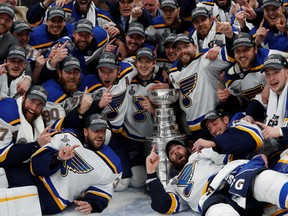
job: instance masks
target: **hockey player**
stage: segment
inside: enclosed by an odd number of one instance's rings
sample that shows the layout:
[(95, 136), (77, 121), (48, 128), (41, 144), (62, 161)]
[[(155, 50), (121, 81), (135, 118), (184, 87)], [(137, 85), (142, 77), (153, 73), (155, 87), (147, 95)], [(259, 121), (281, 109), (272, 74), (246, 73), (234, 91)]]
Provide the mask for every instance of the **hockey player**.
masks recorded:
[[(128, 156), (132, 174), (130, 185), (138, 188), (144, 186), (146, 177), (146, 174), (144, 166), (145, 162), (145, 148), (144, 144), (146, 138), (152, 136), (153, 128), (153, 116), (155, 111), (153, 106), (147, 97), (149, 88), (156, 85), (160, 88), (160, 84), (164, 88), (163, 78), (161, 70), (156, 73), (154, 72), (156, 63), (154, 54), (151, 49), (143, 47), (138, 50), (135, 63), (138, 73), (138, 75), (134, 77), (131, 83), (128, 87), (126, 96), (129, 104), (125, 115), (122, 134), (122, 145), (124, 145)], [(168, 84), (166, 84), (166, 88), (168, 88)]]
[(196, 48), (193, 39), (187, 35), (183, 34), (178, 34), (177, 38), (174, 41), (172, 46), (176, 49), (178, 60), (172, 67), (169, 72), (169, 78), (174, 87), (181, 90), (179, 101), (180, 107), (186, 115), (186, 121), (192, 134), (193, 139), (197, 139), (201, 136), (200, 123), (208, 111), (215, 109), (219, 102), (217, 95), (217, 84), (220, 77), (220, 71), (226, 68), (230, 64), (224, 60), (220, 54), (217, 55), (215, 60), (210, 60), (206, 58), (208, 53), (202, 54), (196, 54)]
[[(25, 50), (20, 46), (18, 45), (14, 45), (9, 48), (9, 50), (8, 55), (5, 62), (7, 62), (2, 66), (1, 71), (2, 69), (2, 74), (0, 74), (0, 98), (7, 97), (14, 97), (19, 96), (25, 94), (29, 88), (31, 83), (31, 78), (26, 75), (25, 72), (27, 61), (25, 54)], [(21, 81), (23, 83), (22, 84), (20, 88)]]
[(80, 64), (77, 58), (70, 56), (66, 56), (62, 62), (60, 62), (58, 74), (58, 80), (51, 79), (44, 83), (43, 86), (48, 92), (48, 100), (42, 114), (46, 124), (49, 125), (53, 125), (53, 128), (59, 129), (64, 128), (78, 128), (79, 125), (83, 118), (89, 114), (99, 112), (108, 104), (106, 103), (100, 108), (98, 105), (99, 100), (93, 101), (91, 95), (87, 93), (87, 88), (82, 92), (80, 87), (81, 81), (81, 71)]
[[(115, 54), (111, 52), (103, 52), (100, 56), (96, 74), (86, 76), (83, 84), (89, 88), (88, 92), (92, 93), (93, 101), (101, 98), (109, 104), (102, 110), (101, 114), (106, 120), (110, 122), (112, 130), (113, 131), (109, 145), (114, 151), (120, 157), (123, 169), (123, 173), (122, 178), (116, 189), (117, 190), (126, 190), (130, 183), (130, 179), (132, 175), (128, 156), (124, 146), (121, 142), (121, 135), (124, 119), (129, 103), (126, 97), (128, 87), (132, 80), (137, 74), (136, 68), (131, 64), (123, 61), (119, 63), (117, 58)], [(102, 103), (101, 101), (100, 101), (100, 108)]]
[(220, 154), (230, 154), (230, 159), (234, 160), (239, 159), (250, 159), (261, 150), (264, 142), (264, 139), (261, 134), (261, 130), (256, 124), (252, 124), (244, 120), (240, 119), (236, 119), (230, 122), (229, 116), (220, 110), (211, 110), (206, 114), (204, 118), (201, 122), (201, 129), (208, 129), (212, 136), (213, 136), (213, 140), (198, 139), (193, 145), (193, 149), (200, 153), (203, 148), (212, 148), (216, 152)]
[[(146, 160), (147, 174), (147, 181), (152, 201), (151, 205), (154, 210), (161, 213), (169, 214), (181, 211), (190, 207), (194, 211), (200, 211), (202, 215), (209, 215), (218, 216), (227, 214), (232, 215), (261, 215), (263, 202), (267, 202), (275, 204), (284, 209), (288, 208), (286, 201), (288, 192), (286, 185), (288, 180), (286, 175), (270, 170), (266, 170), (266, 158), (259, 155), (249, 161), (245, 160), (238, 160), (231, 162), (224, 166), (223, 161), (226, 155), (220, 155), (210, 149), (204, 149), (200, 154), (193, 152), (178, 141), (173, 140), (167, 143), (166, 150), (168, 158), (173, 165), (182, 171), (170, 181), (165, 190), (156, 175), (156, 171), (159, 161), (159, 157), (155, 152), (155, 146)], [(203, 190), (205, 192), (208, 187), (208, 192), (201, 197)], [(210, 181), (210, 185), (206, 186), (207, 181)], [(217, 175), (211, 180), (212, 175)], [(253, 194), (248, 194), (250, 189)]]
[(65, 15), (65, 11), (60, 7), (50, 7), (47, 13), (47, 19), (45, 24), (42, 24), (37, 27), (33, 29), (33, 31), (30, 35), (30, 39), (29, 43), (33, 48), (37, 49), (41, 49), (48, 48), (53, 42), (62, 37), (72, 34), (73, 30), (73, 25), (68, 23), (66, 25)]
[(41, 86), (32, 86), (25, 95), (16, 100), (12, 98), (5, 98), (0, 101), (0, 107), (1, 111), (0, 115), (1, 123), (1, 135), (2, 139), (0, 141), (0, 167), (10, 167), (14, 165), (18, 165), (22, 162), (30, 158), (32, 154), (42, 146), (50, 141), (50, 134), (48, 134), (48, 129), (44, 127), (44, 122), (41, 116), (41, 112), (47, 101), (47, 93)]

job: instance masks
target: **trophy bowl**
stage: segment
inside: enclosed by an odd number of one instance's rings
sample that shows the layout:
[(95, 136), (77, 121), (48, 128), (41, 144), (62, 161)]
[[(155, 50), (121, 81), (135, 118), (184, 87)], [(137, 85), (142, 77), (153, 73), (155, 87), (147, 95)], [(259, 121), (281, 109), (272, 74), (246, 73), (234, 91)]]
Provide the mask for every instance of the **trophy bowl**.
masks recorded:
[(180, 90), (178, 89), (155, 89), (153, 90), (148, 90), (148, 97), (150, 101), (154, 104), (159, 106), (160, 105), (167, 105), (175, 103), (179, 97), (179, 94)]

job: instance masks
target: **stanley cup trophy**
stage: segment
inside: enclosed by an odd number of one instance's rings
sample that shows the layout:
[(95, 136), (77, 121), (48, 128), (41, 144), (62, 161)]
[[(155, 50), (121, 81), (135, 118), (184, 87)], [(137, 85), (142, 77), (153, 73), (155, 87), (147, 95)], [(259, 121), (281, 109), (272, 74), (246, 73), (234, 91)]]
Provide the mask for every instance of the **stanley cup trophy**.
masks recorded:
[(156, 144), (156, 150), (160, 158), (159, 164), (157, 172), (159, 178), (162, 184), (166, 186), (169, 180), (170, 164), (166, 155), (165, 147), (167, 143), (171, 140), (177, 140), (181, 142), (185, 142), (185, 135), (180, 134), (176, 120), (175, 113), (174, 115), (174, 110), (170, 105), (176, 102), (179, 96), (179, 89), (157, 89), (148, 91), (148, 97), (152, 103), (156, 106), (155, 110), (154, 121), (154, 127), (152, 136), (148, 138), (148, 140), (150, 147), (154, 144)]

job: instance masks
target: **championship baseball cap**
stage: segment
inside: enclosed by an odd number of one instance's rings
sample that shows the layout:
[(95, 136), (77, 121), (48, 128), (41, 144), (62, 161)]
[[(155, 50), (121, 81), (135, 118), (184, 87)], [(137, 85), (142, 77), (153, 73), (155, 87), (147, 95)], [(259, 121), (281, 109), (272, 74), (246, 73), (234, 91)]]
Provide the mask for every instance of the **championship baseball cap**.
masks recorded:
[(30, 87), (26, 93), (26, 95), (30, 100), (35, 99), (37, 99), (42, 102), (42, 103), (45, 107), (46, 101), (47, 103), (48, 94), (46, 90), (41, 86), (37, 85), (34, 85)]
[(192, 23), (193, 21), (197, 16), (201, 16), (210, 17), (210, 12), (204, 7), (196, 7), (192, 12), (191, 14), (192, 18)]
[(104, 52), (100, 55), (98, 64), (96, 68), (97, 70), (100, 67), (104, 66), (112, 69), (115, 69), (119, 64), (117, 57), (114, 53), (110, 52)]
[(233, 46), (232, 50), (236, 48), (237, 47), (242, 46), (246, 46), (250, 47), (254, 46), (254, 41), (251, 35), (247, 33), (243, 32), (242, 34), (242, 32), (234, 36), (233, 41)]
[(224, 112), (221, 110), (212, 110), (210, 111), (206, 114), (204, 118), (201, 122), (201, 128), (203, 129), (207, 129), (206, 125), (206, 121), (209, 120), (215, 120), (219, 118), (220, 117), (221, 117), (225, 116)]
[(270, 67), (276, 69), (280, 70), (280, 69), (284, 68), (288, 68), (288, 64), (286, 58), (284, 57), (280, 54), (273, 54), (269, 55), (269, 56), (265, 58), (264, 62), (264, 66), (261, 71), (262, 72), (266, 71), (264, 70)]
[(169, 43), (173, 43), (177, 36), (177, 34), (173, 33), (171, 33), (164, 39), (163, 46), (165, 46)]
[(143, 56), (145, 56), (152, 60), (155, 60), (155, 56), (153, 51), (149, 48), (145, 47), (141, 48), (137, 51), (136, 57), (137, 59)]
[(54, 6), (53, 7), (49, 7), (47, 14), (47, 19), (49, 20), (55, 17), (60, 17), (64, 19), (65, 19), (65, 12), (63, 8), (62, 7)]
[(13, 32), (19, 33), (25, 30), (32, 31), (30, 32), (34, 31), (32, 29), (27, 22), (23, 21), (20, 21), (18, 20), (14, 22), (13, 25), (12, 29), (10, 30)]
[(279, 0), (264, 0), (262, 6), (261, 7), (263, 8), (270, 5), (274, 6), (278, 8), (282, 5), (282, 2)]
[(163, 9), (165, 7), (170, 7), (176, 9), (178, 6), (177, 2), (173, 0), (163, 0), (161, 3), (161, 7), (159, 8)]
[(187, 146), (183, 143), (179, 141), (175, 140), (169, 140), (171, 141), (167, 142), (165, 149), (168, 160), (169, 158), (169, 152), (172, 147), (176, 145), (180, 145), (185, 147)]
[(92, 32), (93, 34), (93, 23), (90, 21), (86, 19), (82, 19), (78, 21), (77, 22), (75, 25), (75, 32), (87, 32), (91, 34)]
[(89, 128), (94, 131), (98, 129), (103, 129), (101, 128), (109, 129), (110, 129), (110, 128), (106, 120), (105, 120), (98, 114), (94, 114), (87, 116), (85, 120), (84, 125), (85, 128)]
[(4, 3), (0, 3), (0, 14), (9, 14), (7, 15), (11, 16), (12, 19), (14, 19), (15, 11), (14, 7), (11, 6), (11, 5)]
[(62, 69), (66, 72), (71, 71), (69, 70), (75, 69), (79, 70), (81, 73), (81, 69), (80, 64), (78, 59), (72, 56), (68, 56), (64, 58), (62, 64)]
[(177, 42), (192, 43), (194, 44), (194, 40), (188, 35), (183, 33), (179, 34), (178, 34), (173, 43), (172, 46), (174, 49), (176, 46)]
[(128, 29), (127, 35), (137, 34), (143, 36), (141, 37), (145, 37), (145, 30), (144, 26), (140, 23), (136, 22), (133, 22), (129, 24)]
[(14, 45), (10, 47), (8, 51), (7, 59), (11, 59), (16, 58), (23, 60), (25, 62), (27, 61), (25, 52), (24, 48), (23, 48), (19, 45)]

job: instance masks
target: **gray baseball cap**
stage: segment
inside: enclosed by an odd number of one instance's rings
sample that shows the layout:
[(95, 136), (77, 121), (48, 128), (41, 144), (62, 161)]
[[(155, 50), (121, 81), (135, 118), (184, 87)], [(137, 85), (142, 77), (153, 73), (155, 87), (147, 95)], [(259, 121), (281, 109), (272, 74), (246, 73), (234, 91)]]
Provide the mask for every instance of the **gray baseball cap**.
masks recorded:
[(30, 100), (35, 99), (37, 99), (42, 102), (42, 103), (44, 107), (47, 101), (48, 95), (48, 94), (46, 90), (41, 86), (38, 85), (34, 85), (30, 87), (26, 93), (26, 95)]
[(0, 3), (0, 14), (7, 14), (12, 17), (13, 20), (15, 15), (15, 11), (14, 7), (13, 7), (10, 5), (6, 3)]
[(196, 17), (201, 16), (210, 17), (210, 12), (204, 7), (196, 7), (192, 12), (191, 14), (192, 18), (192, 23), (193, 21)]
[(173, 43), (172, 46), (174, 49), (176, 46), (177, 42), (183, 42), (188, 44), (189, 43), (193, 43), (194, 45), (194, 42), (193, 38), (186, 34), (182, 33), (180, 34), (178, 34)]
[(75, 25), (75, 32), (87, 32), (91, 34), (92, 32), (93, 34), (93, 23), (90, 21), (86, 19), (82, 19), (78, 21), (77, 22)]
[(106, 67), (113, 69), (115, 69), (119, 64), (117, 57), (114, 53), (110, 52), (104, 52), (100, 55), (98, 64), (96, 68), (98, 69), (98, 68), (103, 66)]
[(23, 60), (25, 62), (27, 62), (26, 56), (24, 48), (23, 48), (19, 45), (14, 45), (10, 47), (8, 52), (7, 59), (11, 59), (16, 58)]
[(62, 69), (66, 72), (71, 71), (69, 70), (75, 69), (79, 70), (81, 73), (81, 69), (80, 64), (78, 59), (72, 56), (68, 56), (64, 58), (62, 64)]
[(143, 36), (141, 37), (145, 37), (145, 30), (144, 26), (140, 23), (136, 22), (133, 22), (129, 24), (127, 35), (137, 34)]
[(110, 128), (106, 120), (105, 120), (98, 114), (93, 114), (88, 116), (87, 116), (85, 120), (84, 125), (85, 128), (89, 128), (94, 131), (100, 129), (104, 128), (105, 129), (110, 129)]
[(233, 50), (237, 47), (241, 46), (245, 46), (250, 47), (254, 46), (254, 41), (251, 35), (247, 33), (244, 32), (243, 34), (242, 32), (234, 36), (233, 41), (233, 45), (232, 50)]
[(60, 17), (64, 19), (65, 19), (65, 12), (63, 8), (62, 7), (54, 6), (52, 8), (51, 6), (48, 10), (47, 15), (47, 19), (49, 20), (55, 17)]
[(225, 116), (224, 112), (220, 110), (212, 110), (210, 111), (206, 114), (204, 118), (201, 122), (201, 128), (203, 129), (207, 129), (206, 125), (206, 121), (209, 120), (215, 120), (221, 117)]
[(276, 7), (279, 8), (282, 4), (283, 3), (279, 0), (264, 0), (262, 6), (260, 7), (265, 8), (267, 6), (271, 5)]
[(155, 60), (155, 56), (153, 51), (149, 48), (145, 47), (141, 48), (137, 51), (136, 57), (137, 59), (143, 56), (145, 56), (152, 60)]
[(265, 58), (264, 62), (264, 66), (261, 71), (261, 72), (265, 72), (266, 69), (270, 67), (276, 69), (280, 70), (280, 69), (284, 68), (288, 68), (288, 64), (286, 58), (284, 57), (280, 54), (273, 54), (269, 55), (269, 56)]
[(163, 9), (165, 7), (169, 7), (174, 8), (174, 9), (178, 7), (178, 5), (176, 1), (172, 0), (163, 0), (161, 3), (161, 4), (160, 8)]
[(173, 33), (171, 33), (164, 39), (163, 46), (165, 46), (169, 43), (173, 43), (177, 36), (177, 34)]
[(13, 25), (12, 31), (18, 33), (23, 32), (21, 31), (27, 30), (31, 32), (33, 31), (32, 29), (27, 22), (23, 21), (20, 21), (18, 20), (14, 22)]

